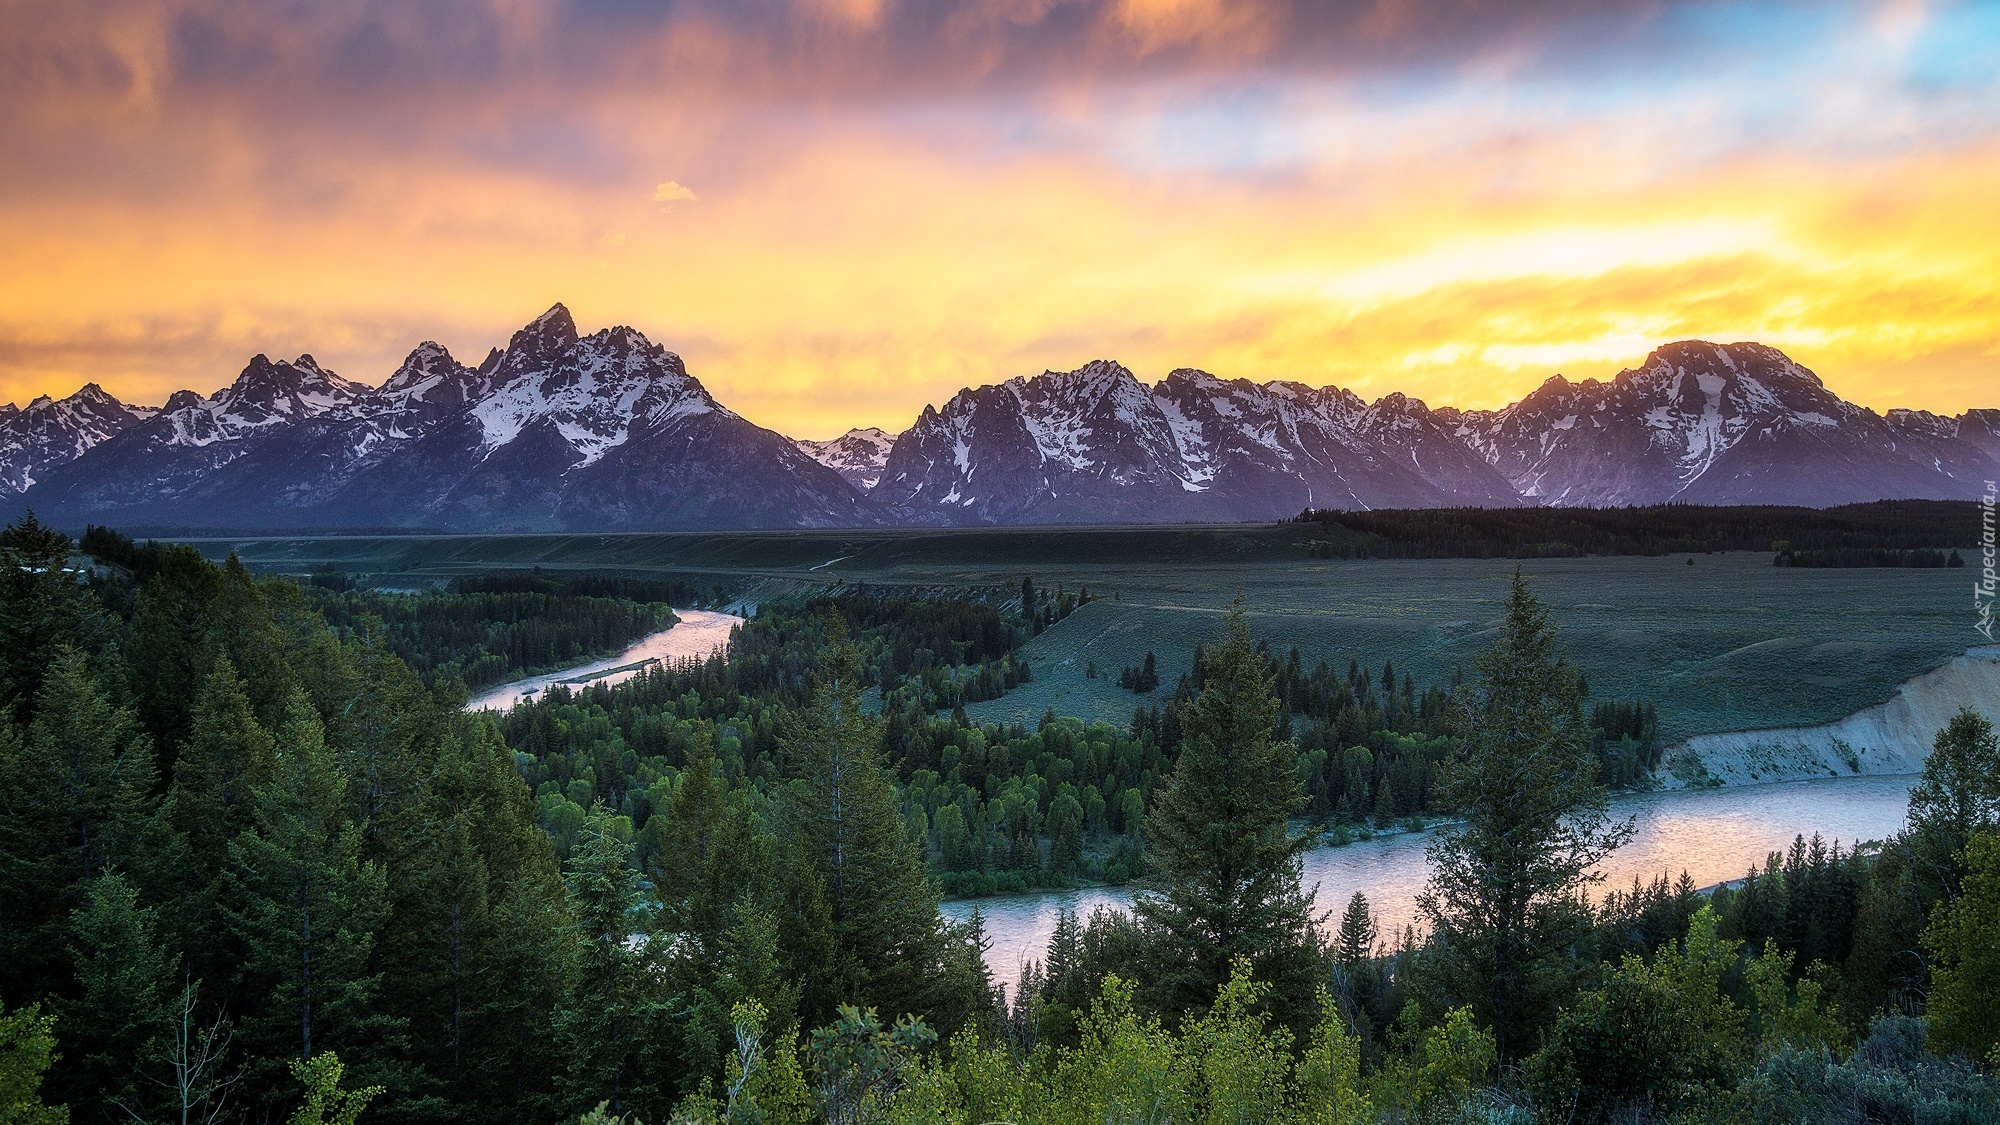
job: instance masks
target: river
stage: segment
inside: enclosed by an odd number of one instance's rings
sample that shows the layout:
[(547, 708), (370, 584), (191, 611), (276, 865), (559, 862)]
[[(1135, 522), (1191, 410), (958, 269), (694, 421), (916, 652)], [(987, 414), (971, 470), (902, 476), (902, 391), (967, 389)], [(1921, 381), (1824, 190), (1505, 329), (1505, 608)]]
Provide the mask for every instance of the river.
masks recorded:
[[(1599, 898), (1606, 889), (1629, 890), (1634, 877), (1649, 881), (1664, 872), (1674, 880), (1685, 870), (1699, 887), (1739, 878), (1771, 851), (1787, 848), (1796, 835), (1820, 833), (1831, 841), (1882, 840), (1902, 828), (1912, 776), (1866, 776), (1699, 790), (1679, 790), (1614, 798), (1613, 814), (1635, 820), (1634, 837), (1601, 866), (1607, 878), (1593, 894)], [(1425, 853), (1432, 833), (1405, 833), (1306, 853), (1304, 884), (1315, 886), (1318, 911), (1333, 911), (1332, 926), (1354, 891), (1367, 895), (1385, 941), (1415, 920), (1415, 900), (1430, 875)], [(941, 908), (950, 920), (964, 920), (977, 905), (991, 943), (986, 959), (997, 981), (1011, 987), (1025, 961), (1043, 958), (1060, 910), (1075, 911), (1086, 917), (1098, 907), (1129, 908), (1132, 893), (1120, 887), (951, 901)]]
[[(1820, 834), (1843, 843), (1884, 839), (1903, 827), (1912, 775), (1879, 775), (1619, 796), (1612, 801), (1613, 815), (1635, 819), (1634, 837), (1602, 866), (1606, 879), (1597, 892), (1628, 889), (1635, 877), (1649, 881), (1662, 873), (1676, 879), (1685, 870), (1699, 887), (1738, 878), (1772, 851), (1787, 848), (1796, 835)], [(1337, 914), (1356, 890), (1367, 895), (1385, 941), (1415, 921), (1415, 900), (1430, 875), (1425, 852), (1432, 833), (1403, 833), (1306, 853), (1305, 884), (1316, 889), (1317, 910)], [(1060, 910), (1088, 915), (1098, 907), (1129, 908), (1132, 893), (1123, 887), (951, 901), (941, 907), (946, 918), (963, 921), (977, 905), (991, 943), (986, 960), (998, 981), (1011, 985), (1025, 960), (1043, 958)], [(665, 661), (706, 656), (724, 647), (741, 617), (714, 611), (678, 610), (679, 624), (645, 638), (614, 657), (489, 689), (468, 704), (468, 709), (503, 710), (559, 681), (617, 684), (644, 670), (628, 667), (650, 658)]]
[(687, 657), (704, 658), (727, 646), (731, 630), (745, 619), (728, 613), (688, 609), (674, 611), (679, 620), (674, 626), (647, 636), (614, 657), (489, 688), (467, 703), (467, 710), (505, 710), (559, 682), (567, 682), (574, 688), (597, 683), (614, 686), (639, 674), (645, 668), (632, 666), (650, 660), (670, 663)]

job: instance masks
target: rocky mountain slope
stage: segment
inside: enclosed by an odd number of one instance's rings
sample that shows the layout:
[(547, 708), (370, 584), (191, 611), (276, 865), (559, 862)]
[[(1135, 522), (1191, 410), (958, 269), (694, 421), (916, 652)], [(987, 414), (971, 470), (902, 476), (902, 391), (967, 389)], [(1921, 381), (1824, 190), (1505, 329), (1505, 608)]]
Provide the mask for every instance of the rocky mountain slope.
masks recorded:
[(22, 499), (58, 523), (110, 522), (133, 526), (288, 528), (418, 526), (459, 530), (633, 530), (851, 525), (876, 522), (876, 509), (861, 493), (778, 434), (751, 424), (716, 402), (674, 355), (625, 326), (580, 337), (566, 308), (558, 304), (470, 369), (435, 343), (420, 344), (382, 387), (372, 390), (323, 371), (307, 356), (287, 365), (257, 356), (234, 383), (206, 399), (181, 391), (157, 415), (109, 437), (50, 473)]
[[(1449, 438), (1422, 404), (1409, 399), (1376, 415), (1349, 392), (1285, 383), (1259, 385), (1184, 369), (1147, 388), (1120, 364), (1100, 360), (1084, 367), (960, 392), (940, 410), (926, 408), (914, 427), (898, 438), (872, 496), (893, 513), (919, 523), (1030, 523), (1218, 521), (1285, 518), (1307, 507), (1406, 507), (1519, 502), (1501, 475)], [(1402, 444), (1387, 444), (1376, 435), (1407, 426)]]
[(795, 445), (808, 456), (834, 470), (857, 489), (867, 493), (879, 480), (897, 436), (875, 427), (851, 429), (840, 437), (826, 441), (796, 440)]
[(125, 405), (91, 382), (66, 399), (54, 400), (44, 395), (33, 400), (24, 410), (11, 403), (0, 406), (0, 496), (20, 495), (38, 483), (49, 471), (76, 458), (112, 436), (156, 414), (156, 408)]
[(1284, 519), (1303, 509), (1518, 505), (1610, 506), (1669, 502), (1828, 505), (1887, 498), (1972, 498), (2000, 472), (2000, 410), (1973, 410), (1955, 418), (1899, 409), (1884, 416), (1842, 400), (1779, 350), (1756, 344), (1669, 343), (1609, 381), (1552, 379), (1504, 410), (1462, 411), (1391, 393), (1370, 404), (1343, 388), (1226, 379), (1184, 368), (1149, 386), (1114, 361), (963, 390), (900, 435), (860, 428), (830, 441), (795, 441), (746, 421), (715, 400), (674, 355), (628, 326), (582, 335), (559, 304), (470, 367), (433, 342), (420, 343), (380, 388), (348, 381), (304, 356), (288, 363), (256, 356), (232, 384), (206, 397), (180, 391), (161, 409), (124, 406), (92, 385), (66, 400), (0, 409), (0, 502), (69, 527), (92, 521), (134, 527), (286, 529), (385, 527), (536, 531), (924, 525), (1188, 522)]
[(1897, 411), (1888, 419), (1842, 400), (1824, 387), (1817, 376), (1772, 347), (1747, 343), (1721, 345), (1688, 340), (1660, 347), (1639, 368), (1621, 372), (1609, 382), (1551, 379), (1518, 403), (1497, 411), (1464, 413), (1454, 433), (1510, 482), (1526, 502), (1567, 506), (1611, 506), (1679, 501), (1709, 504), (1767, 503), (1818, 506), (1888, 498), (1970, 498), (1977, 483), (1995, 470), (1989, 449), (1958, 437), (1959, 422)]

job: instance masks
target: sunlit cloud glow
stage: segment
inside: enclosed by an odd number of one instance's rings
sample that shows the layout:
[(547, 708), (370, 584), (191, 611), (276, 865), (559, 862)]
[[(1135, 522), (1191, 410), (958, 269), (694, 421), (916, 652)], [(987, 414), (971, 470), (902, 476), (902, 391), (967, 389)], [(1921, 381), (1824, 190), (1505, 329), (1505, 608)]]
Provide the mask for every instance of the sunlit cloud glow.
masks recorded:
[(136, 402), (226, 383), (252, 353), (312, 354), (352, 378), (378, 383), (415, 342), (436, 337), (470, 362), (557, 299), (587, 327), (629, 322), (680, 354), (719, 398), (757, 422), (816, 438), (862, 423), (898, 428), (960, 387), (1110, 356), (1153, 379), (1180, 365), (1486, 407), (1516, 399), (1551, 373), (1604, 378), (1672, 338), (1757, 339), (1789, 350), (1842, 394), (1875, 408), (2000, 406), (2000, 75), (2000, 17), (1991, 6), (1912, 5), (1322, 4), (1021, 0), (796, 4), (336, 3), (288, 8), (189, 0), (15, 8), (0, 29), (0, 265), (0, 399), (67, 393), (90, 379)]

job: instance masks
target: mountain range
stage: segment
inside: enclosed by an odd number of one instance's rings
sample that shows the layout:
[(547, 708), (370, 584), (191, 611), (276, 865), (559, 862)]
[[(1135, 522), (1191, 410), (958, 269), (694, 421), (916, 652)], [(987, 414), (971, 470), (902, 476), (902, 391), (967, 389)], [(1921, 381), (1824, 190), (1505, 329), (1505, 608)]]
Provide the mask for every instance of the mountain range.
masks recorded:
[(304, 355), (288, 363), (256, 355), (232, 384), (206, 397), (182, 390), (159, 408), (124, 405), (92, 383), (68, 398), (0, 408), (0, 502), (61, 526), (101, 523), (140, 528), (312, 529), (409, 527), (461, 531), (566, 531), (1274, 520), (1311, 508), (1771, 503), (1821, 506), (1888, 498), (1974, 498), (2000, 471), (2000, 410), (1972, 410), (1956, 417), (1893, 409), (1886, 416), (1844, 401), (1780, 350), (1754, 343), (1671, 342), (1608, 381), (1551, 378), (1522, 400), (1499, 410), (1463, 411), (1392, 393), (1369, 403), (1343, 388), (1226, 379), (1184, 368), (1149, 386), (1114, 361), (963, 390), (900, 434), (861, 428), (830, 441), (796, 441), (747, 421), (715, 400), (676, 356), (627, 326), (580, 335), (567, 309), (557, 304), (471, 367), (434, 342), (421, 343), (379, 388), (346, 380)]

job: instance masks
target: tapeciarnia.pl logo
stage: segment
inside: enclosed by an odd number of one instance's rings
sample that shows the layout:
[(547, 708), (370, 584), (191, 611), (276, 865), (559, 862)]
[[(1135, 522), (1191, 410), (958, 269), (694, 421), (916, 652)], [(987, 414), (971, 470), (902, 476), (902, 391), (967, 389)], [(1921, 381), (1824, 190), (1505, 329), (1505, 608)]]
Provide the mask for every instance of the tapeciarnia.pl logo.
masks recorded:
[(1994, 640), (1993, 611), (1997, 588), (2000, 584), (2000, 576), (1996, 576), (1996, 481), (1986, 481), (1982, 503), (1982, 568), (1974, 589), (1974, 603), (1977, 619), (1974, 628), (1990, 642)]

